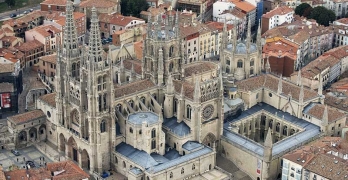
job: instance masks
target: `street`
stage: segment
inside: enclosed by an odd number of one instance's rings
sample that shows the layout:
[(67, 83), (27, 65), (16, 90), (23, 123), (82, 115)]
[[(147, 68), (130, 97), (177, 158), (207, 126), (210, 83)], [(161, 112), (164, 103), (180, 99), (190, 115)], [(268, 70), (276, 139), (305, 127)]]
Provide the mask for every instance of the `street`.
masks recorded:
[(18, 11), (15, 10), (3, 12), (4, 13), (0, 13), (0, 21), (4, 21), (10, 19), (11, 19), (10, 16), (11, 14), (15, 13), (17, 14), (17, 18), (18, 17), (25, 15), (22, 13), (27, 10), (32, 9), (35, 11), (35, 10), (39, 10), (40, 9), (40, 5), (38, 5), (34, 7), (25, 7), (18, 9)]

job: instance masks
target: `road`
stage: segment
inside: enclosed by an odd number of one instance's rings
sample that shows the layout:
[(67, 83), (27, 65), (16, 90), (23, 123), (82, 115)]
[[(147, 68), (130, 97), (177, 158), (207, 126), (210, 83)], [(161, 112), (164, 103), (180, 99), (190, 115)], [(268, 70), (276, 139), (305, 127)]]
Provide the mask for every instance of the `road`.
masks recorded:
[(16, 17), (21, 16), (25, 15), (24, 14), (20, 14), (29, 9), (38, 10), (40, 9), (40, 5), (38, 5), (34, 7), (24, 7), (17, 10), (19, 11), (13, 10), (1, 13), (0, 14), (0, 21), (4, 21), (10, 19), (10, 17), (9, 16), (14, 13), (15, 13), (19, 16)]

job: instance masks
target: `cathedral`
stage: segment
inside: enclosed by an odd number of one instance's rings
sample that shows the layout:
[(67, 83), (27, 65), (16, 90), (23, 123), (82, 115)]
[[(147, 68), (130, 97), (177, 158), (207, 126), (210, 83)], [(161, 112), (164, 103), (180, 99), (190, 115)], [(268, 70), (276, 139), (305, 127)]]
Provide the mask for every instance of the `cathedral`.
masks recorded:
[(213, 62), (199, 61), (186, 64), (182, 60), (178, 19), (178, 14), (169, 16), (157, 16), (154, 22), (148, 22), (147, 34), (143, 51), (143, 59), (139, 60), (129, 57), (125, 59), (111, 59), (110, 53), (105, 53), (102, 46), (97, 13), (95, 8), (92, 8), (90, 36), (88, 45), (82, 45), (78, 43), (76, 28), (74, 23), (72, 3), (68, 1), (66, 11), (66, 19), (63, 37), (63, 45), (57, 51), (56, 92), (42, 96), (37, 103), (37, 107), (48, 117), (44, 124), (47, 131), (47, 140), (56, 146), (63, 156), (75, 161), (79, 166), (92, 172), (101, 173), (108, 170), (113, 169), (131, 179), (182, 179), (195, 176), (199, 177), (216, 170), (215, 174), (220, 174), (222, 179), (228, 175), (214, 168), (216, 164), (215, 160), (220, 138), (222, 134), (224, 114), (223, 109), (223, 95), (222, 72), (219, 65)]

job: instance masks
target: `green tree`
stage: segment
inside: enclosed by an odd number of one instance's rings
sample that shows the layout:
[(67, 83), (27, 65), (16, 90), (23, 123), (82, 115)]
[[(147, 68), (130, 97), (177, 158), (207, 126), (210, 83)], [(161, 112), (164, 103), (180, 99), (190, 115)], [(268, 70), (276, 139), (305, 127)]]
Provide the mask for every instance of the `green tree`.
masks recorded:
[(5, 2), (10, 8), (10, 6), (14, 6), (15, 4), (15, 0), (5, 0)]
[(336, 18), (336, 16), (334, 12), (333, 11), (326, 8), (322, 6), (318, 6), (318, 7), (313, 8), (309, 17), (310, 19), (314, 19), (318, 22), (317, 23), (325, 26), (329, 26), (329, 23), (334, 21)]
[(298, 16), (303, 16), (306, 11), (307, 14), (309, 10), (310, 11), (312, 8), (309, 4), (305, 3), (303, 3), (299, 5), (295, 8), (295, 14), (300, 15)]
[(146, 0), (122, 0), (121, 3), (121, 13), (124, 15), (128, 16), (130, 15), (138, 17), (140, 16), (140, 12), (143, 11), (147, 11), (147, 10), (149, 7), (148, 2), (147, 4)]

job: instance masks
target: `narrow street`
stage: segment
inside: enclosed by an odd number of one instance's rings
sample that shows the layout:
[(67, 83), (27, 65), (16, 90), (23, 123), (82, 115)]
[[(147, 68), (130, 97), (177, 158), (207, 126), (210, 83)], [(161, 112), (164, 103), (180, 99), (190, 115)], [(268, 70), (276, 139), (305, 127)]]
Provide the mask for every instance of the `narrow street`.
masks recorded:
[(16, 13), (17, 15), (17, 17), (23, 16), (24, 15), (23, 12), (30, 9), (33, 9), (34, 11), (40, 9), (40, 5), (36, 5), (36, 6), (29, 7), (31, 6), (21, 8), (16, 11), (17, 10), (13, 10), (0, 13), (0, 21), (4, 21), (10, 19), (11, 19), (10, 16), (11, 14)]

